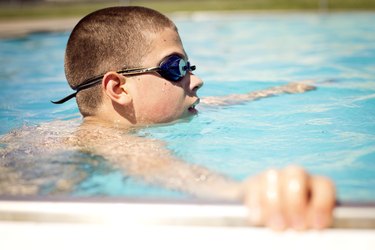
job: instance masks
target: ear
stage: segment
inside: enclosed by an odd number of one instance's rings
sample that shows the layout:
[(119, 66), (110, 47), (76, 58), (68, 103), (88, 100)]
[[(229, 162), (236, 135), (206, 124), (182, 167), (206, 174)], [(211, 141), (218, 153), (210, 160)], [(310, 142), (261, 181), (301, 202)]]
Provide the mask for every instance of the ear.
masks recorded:
[(119, 104), (124, 105), (130, 103), (132, 99), (126, 88), (126, 78), (120, 74), (119, 74), (115, 72), (108, 72), (103, 76), (102, 85), (103, 89), (106, 95), (113, 101)]

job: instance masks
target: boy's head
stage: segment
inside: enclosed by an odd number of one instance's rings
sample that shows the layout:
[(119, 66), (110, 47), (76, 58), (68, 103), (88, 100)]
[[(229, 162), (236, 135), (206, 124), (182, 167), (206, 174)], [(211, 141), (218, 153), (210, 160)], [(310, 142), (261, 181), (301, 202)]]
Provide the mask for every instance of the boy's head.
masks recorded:
[[(161, 62), (171, 61), (170, 56), (175, 54), (186, 60), (173, 59), (179, 64), (185, 64), (187, 59), (175, 25), (170, 19), (158, 12), (147, 8), (139, 7), (112, 7), (94, 12), (83, 18), (76, 26), (71, 34), (67, 45), (65, 59), (65, 73), (70, 86), (75, 90), (89, 79), (99, 76), (97, 83), (88, 88), (77, 91), (76, 99), (80, 110), (83, 116), (98, 116), (107, 120), (124, 118), (131, 123), (150, 123), (169, 122), (195, 112), (192, 101), (196, 98), (196, 90), (202, 83), (199, 78), (193, 79), (191, 72), (192, 67), (185, 67), (186, 76), (176, 81), (166, 80), (162, 72), (156, 70), (143, 74), (120, 74), (119, 70), (139, 68), (148, 68), (160, 66)], [(189, 87), (192, 80), (197, 87), (193, 86), (194, 91)], [(187, 109), (180, 112), (176, 109)], [(162, 81), (161, 85), (156, 82)]]

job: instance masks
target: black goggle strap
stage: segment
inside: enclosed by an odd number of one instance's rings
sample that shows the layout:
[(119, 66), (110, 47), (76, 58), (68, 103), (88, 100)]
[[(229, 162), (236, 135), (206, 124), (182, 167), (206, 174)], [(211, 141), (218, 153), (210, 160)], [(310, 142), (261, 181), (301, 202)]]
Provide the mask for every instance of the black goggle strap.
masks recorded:
[[(103, 74), (99, 76), (93, 77), (85, 81), (81, 84), (77, 86), (74, 90), (76, 90), (76, 92), (69, 95), (57, 101), (51, 101), (52, 103), (57, 104), (61, 104), (75, 97), (79, 91), (89, 88), (95, 85), (100, 83), (100, 82), (103, 77)], [(117, 73), (124, 75), (129, 75), (145, 73), (150, 72), (159, 71), (161, 67), (154, 67), (152, 68), (143, 68), (129, 69), (117, 71)]]
[(153, 67), (151, 68), (140, 68), (130, 69), (126, 69), (118, 71), (116, 72), (123, 75), (130, 75), (141, 74), (145, 73), (152, 72), (160, 71), (162, 69), (159, 67)]
[(69, 95), (57, 101), (52, 101), (51, 99), (51, 103), (56, 104), (62, 104), (71, 99), (75, 97), (77, 93), (77, 92), (74, 93)]
[[(61, 104), (75, 97), (79, 91), (89, 88), (101, 82), (103, 75), (93, 77), (85, 81), (74, 89), (76, 92), (69, 95), (57, 101), (51, 101), (52, 103), (57, 104)], [(146, 68), (142, 68), (128, 69), (117, 71), (117, 73), (124, 75), (130, 75), (146, 73), (151, 72), (166, 71), (169, 73), (169, 67), (172, 65), (165, 65), (163, 68), (163, 63), (162, 65), (158, 67)], [(184, 73), (183, 72), (179, 72), (179, 76), (183, 76), (185, 75), (187, 71), (192, 71), (196, 69), (196, 66), (190, 66), (190, 63), (187, 61), (185, 61), (186, 65), (183, 67)], [(184, 59), (178, 58), (182, 61)]]
[(76, 90), (76, 92), (69, 95), (57, 101), (50, 101), (54, 104), (60, 104), (64, 103), (69, 100), (75, 97), (79, 91), (89, 88), (101, 82), (101, 80), (103, 77), (103, 75), (99, 76), (97, 76), (89, 79), (85, 81), (81, 84), (77, 86), (74, 90)]
[(191, 65), (191, 67), (189, 63), (189, 66), (187, 70), (188, 71), (193, 71), (197, 68), (196, 67), (195, 65)]

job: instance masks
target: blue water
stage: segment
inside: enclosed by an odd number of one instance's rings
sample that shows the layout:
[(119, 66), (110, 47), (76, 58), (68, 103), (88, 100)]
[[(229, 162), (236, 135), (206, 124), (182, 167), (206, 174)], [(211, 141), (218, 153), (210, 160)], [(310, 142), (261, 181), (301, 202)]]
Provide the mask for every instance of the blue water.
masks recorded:
[[(142, 129), (139, 135), (162, 139), (168, 143), (168, 147), (184, 160), (202, 165), (239, 180), (270, 167), (280, 167), (293, 163), (304, 165), (310, 172), (331, 177), (337, 185), (339, 199), (347, 201), (375, 201), (375, 25), (375, 13), (310, 13), (207, 15), (199, 13), (188, 17), (174, 17), (191, 62), (197, 65), (196, 73), (204, 80), (205, 86), (200, 91), (200, 96), (217, 96), (258, 90), (287, 83), (291, 81), (310, 80), (317, 82), (318, 89), (308, 93), (273, 97), (240, 105), (216, 109), (200, 109), (200, 114), (190, 122)], [(70, 92), (65, 80), (63, 69), (63, 56), (68, 33), (34, 34), (21, 39), (0, 40), (0, 134), (4, 134), (13, 129), (56, 119), (69, 119), (80, 117), (74, 101), (58, 106), (50, 104), (48, 100), (60, 98)], [(136, 180), (124, 180), (123, 174), (117, 170), (103, 173), (95, 173), (78, 186), (74, 195), (180, 196), (163, 188), (150, 187)]]

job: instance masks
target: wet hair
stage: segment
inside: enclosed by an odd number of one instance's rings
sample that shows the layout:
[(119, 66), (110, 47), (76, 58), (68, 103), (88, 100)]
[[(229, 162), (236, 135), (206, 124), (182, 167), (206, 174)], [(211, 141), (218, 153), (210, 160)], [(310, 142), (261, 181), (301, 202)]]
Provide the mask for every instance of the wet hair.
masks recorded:
[[(177, 30), (173, 22), (168, 18), (162, 14), (154, 10), (142, 7), (130, 6), (123, 6), (121, 7), (112, 7), (99, 10), (92, 13), (80, 20), (73, 30), (69, 38), (66, 49), (65, 58), (65, 74), (70, 87), (74, 89), (76, 87), (84, 81), (92, 77), (105, 74), (106, 72), (129, 68), (141, 67), (142, 59), (150, 50), (151, 41), (150, 35), (163, 31), (166, 28), (171, 28)], [(77, 103), (80, 111), (83, 116), (95, 115), (96, 110), (102, 102), (102, 95), (101, 84), (78, 92), (76, 97)]]

